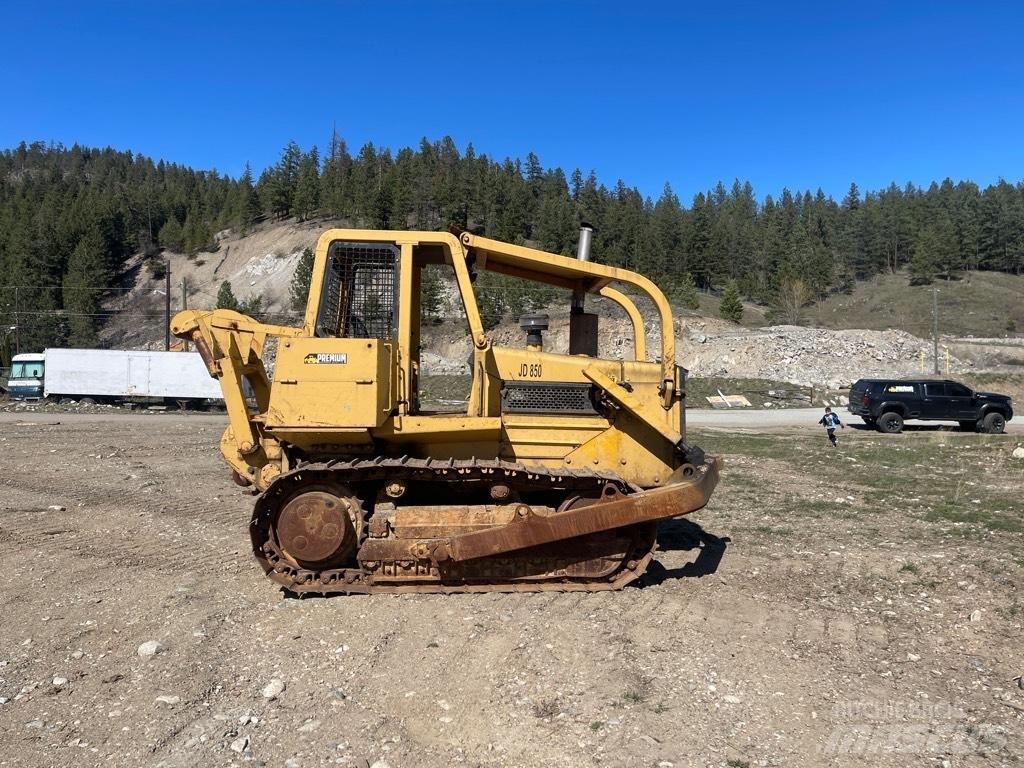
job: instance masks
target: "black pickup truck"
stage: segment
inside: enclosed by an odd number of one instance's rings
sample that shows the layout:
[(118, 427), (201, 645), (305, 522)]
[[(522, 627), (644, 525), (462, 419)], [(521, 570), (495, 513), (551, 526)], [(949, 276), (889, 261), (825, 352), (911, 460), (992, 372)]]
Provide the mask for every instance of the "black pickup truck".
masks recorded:
[(906, 419), (958, 422), (961, 430), (1001, 433), (1013, 415), (1011, 397), (993, 393), (975, 392), (960, 383), (948, 380), (915, 379), (907, 380), (861, 379), (852, 386), (849, 397), (849, 412), (862, 417), (865, 423), (887, 433), (899, 433)]

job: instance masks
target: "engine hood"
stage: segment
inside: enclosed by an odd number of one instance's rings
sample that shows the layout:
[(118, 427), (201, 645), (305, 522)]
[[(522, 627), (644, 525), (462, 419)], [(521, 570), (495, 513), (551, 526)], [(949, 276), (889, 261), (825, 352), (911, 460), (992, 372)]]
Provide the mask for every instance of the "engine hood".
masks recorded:
[(1008, 402), (1012, 399), (1006, 395), (996, 393), (984, 392), (976, 392), (975, 396), (980, 399), (1004, 402)]

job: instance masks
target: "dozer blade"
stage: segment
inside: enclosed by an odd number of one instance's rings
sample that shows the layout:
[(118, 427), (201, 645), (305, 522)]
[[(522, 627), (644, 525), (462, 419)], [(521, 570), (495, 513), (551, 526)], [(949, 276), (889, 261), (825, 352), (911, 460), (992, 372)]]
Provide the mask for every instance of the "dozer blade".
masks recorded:
[[(612, 486), (607, 487), (601, 499), (592, 504), (568, 509), (549, 515), (535, 514), (527, 505), (519, 505), (516, 518), (506, 525), (463, 534), (439, 540), (428, 546), (429, 556), (435, 562), (474, 560), (627, 526), (685, 515), (704, 507), (719, 479), (721, 458), (707, 457), (706, 463), (694, 469), (688, 465), (674, 473), (664, 487), (625, 496)], [(691, 469), (693, 475), (688, 478), (682, 474)]]

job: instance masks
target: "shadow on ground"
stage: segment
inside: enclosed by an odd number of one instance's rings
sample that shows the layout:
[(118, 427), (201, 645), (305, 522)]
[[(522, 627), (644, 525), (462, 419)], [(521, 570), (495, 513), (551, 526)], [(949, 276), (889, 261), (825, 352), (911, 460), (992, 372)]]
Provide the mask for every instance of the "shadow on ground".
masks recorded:
[(660, 584), (667, 580), (708, 576), (716, 572), (728, 546), (731, 541), (730, 537), (719, 537), (707, 532), (699, 525), (687, 519), (671, 519), (663, 522), (659, 525), (657, 537), (657, 549), (662, 552), (671, 551), (690, 551), (697, 550), (697, 557), (692, 561), (678, 568), (666, 569), (658, 560), (652, 560), (646, 572), (635, 584), (638, 589)]

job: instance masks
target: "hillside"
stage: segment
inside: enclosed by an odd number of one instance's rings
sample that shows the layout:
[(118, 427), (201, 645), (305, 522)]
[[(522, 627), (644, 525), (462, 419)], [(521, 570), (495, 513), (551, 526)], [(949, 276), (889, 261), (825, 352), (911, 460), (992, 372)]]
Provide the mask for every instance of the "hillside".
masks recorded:
[[(218, 234), (218, 248), (215, 252), (201, 251), (193, 256), (165, 250), (161, 256), (170, 265), (171, 279), (172, 313), (182, 309), (182, 284), (184, 280), (189, 308), (215, 308), (218, 290), (224, 281), (229, 282), (235, 297), (242, 301), (258, 297), (262, 300), (262, 319), (269, 322), (288, 324), (296, 320), (289, 307), (289, 288), (296, 265), (303, 249), (314, 245), (319, 233), (339, 222), (321, 220), (256, 225), (244, 238), (227, 230)], [(129, 259), (125, 280), (127, 290), (106, 302), (104, 309), (117, 312), (101, 331), (101, 341), (106, 346), (139, 348), (162, 347), (164, 339), (164, 279), (155, 279), (144, 265), (144, 256), (140, 252)]]
[(958, 279), (948, 281), (940, 279), (929, 285), (912, 286), (906, 272), (879, 275), (869, 280), (858, 282), (851, 293), (834, 295), (810, 308), (806, 313), (807, 324), (828, 328), (902, 329), (920, 336), (931, 336), (934, 286), (939, 290), (939, 333), (955, 336), (973, 336), (990, 337), (1007, 335), (1007, 322), (1011, 320), (1018, 331), (1024, 331), (1024, 276), (1000, 272), (966, 272)]

